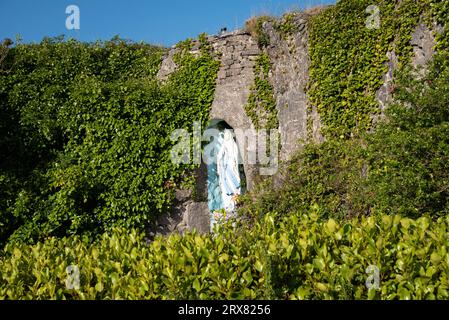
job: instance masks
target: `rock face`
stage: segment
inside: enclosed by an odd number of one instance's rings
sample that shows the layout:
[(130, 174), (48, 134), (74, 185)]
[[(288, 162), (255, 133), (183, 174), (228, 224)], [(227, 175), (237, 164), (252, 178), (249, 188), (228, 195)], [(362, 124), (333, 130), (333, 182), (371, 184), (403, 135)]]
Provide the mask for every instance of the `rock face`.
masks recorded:
[(391, 101), (392, 97), (391, 90), (392, 92), (393, 76), (394, 72), (398, 66), (398, 60), (394, 50), (387, 53), (389, 61), (388, 62), (388, 69), (387, 73), (383, 77), (383, 84), (380, 89), (376, 93), (376, 97), (379, 104), (381, 116), (374, 116), (374, 122), (377, 122), (383, 115), (386, 107)]
[(191, 230), (195, 230), (201, 233), (206, 233), (210, 232), (210, 220), (208, 206), (207, 202), (193, 202), (187, 206), (187, 209), (185, 215), (185, 223), (187, 227)]
[[(152, 235), (168, 235), (175, 232), (182, 233), (195, 230), (203, 234), (210, 232), (210, 219), (208, 206), (208, 202), (195, 202), (183, 197), (176, 199), (172, 213), (166, 215), (160, 218), (157, 223), (157, 227), (152, 231)], [(178, 194), (181, 191), (177, 191)]]
[[(273, 87), (277, 106), (281, 147), (279, 159), (286, 162), (301, 145), (301, 141), (323, 142), (324, 138), (320, 132), (321, 124), (319, 115), (315, 107), (310, 105), (307, 97), (306, 90), (309, 80), (308, 23), (311, 13), (297, 13), (289, 23), (294, 23), (294, 32), (287, 34), (278, 31), (273, 22), (265, 22), (262, 27), (263, 31), (269, 38), (270, 45), (263, 50), (269, 55), (272, 66), (268, 79)], [(210, 113), (210, 121), (223, 120), (234, 129), (255, 129), (245, 110), (255, 77), (254, 72), (255, 61), (262, 52), (254, 38), (243, 30), (233, 32), (207, 38), (222, 63), (218, 73), (214, 99)], [(172, 214), (158, 220), (157, 233), (166, 234), (194, 229), (203, 233), (209, 232), (209, 215), (207, 203), (207, 171), (204, 165), (198, 170), (196, 197), (195, 201), (190, 192), (178, 190)], [(435, 42), (434, 34), (424, 25), (418, 25), (413, 33), (412, 43), (414, 51), (413, 66), (423, 65), (431, 59)], [(393, 76), (398, 64), (395, 52), (388, 52), (388, 71), (384, 76), (384, 83), (376, 95), (382, 115), (391, 98)], [(253, 148), (237, 136), (240, 151), (244, 154), (243, 160), (248, 189), (252, 188), (259, 174), (259, 166), (250, 164), (246, 155)], [(164, 59), (157, 77), (163, 82), (177, 68), (172, 58), (178, 49), (172, 48)], [(282, 177), (275, 176), (275, 183), (282, 183)], [(192, 52), (197, 54), (196, 43)]]
[[(239, 129), (243, 130), (254, 129), (252, 122), (245, 112), (245, 107), (250, 93), (250, 89), (254, 82), (254, 67), (257, 56), (261, 53), (255, 40), (246, 32), (240, 30), (218, 36), (207, 37), (217, 55), (221, 57), (221, 65), (217, 77), (217, 84), (213, 103), (210, 112), (210, 121), (223, 120), (235, 130)], [(178, 190), (176, 196), (173, 212), (169, 215), (160, 219), (156, 228), (158, 234), (168, 234), (174, 232), (181, 232), (194, 229), (202, 233), (209, 232), (210, 226), (210, 220), (207, 202), (196, 202), (192, 200), (192, 195), (187, 194), (183, 191)], [(246, 178), (247, 188), (251, 189), (258, 174), (258, 166), (250, 164), (245, 151), (251, 148), (243, 140), (236, 139), (243, 156), (243, 162)], [(176, 70), (176, 65), (172, 59), (177, 49), (171, 49), (164, 59), (157, 77), (162, 81), (166, 80), (170, 74)], [(197, 187), (196, 196), (200, 195), (201, 199), (207, 201), (207, 172), (204, 164), (197, 173)], [(194, 45), (193, 54), (195, 52), (196, 43)]]
[(157, 76), (159, 80), (163, 81), (167, 80), (168, 76), (175, 71), (177, 67), (175, 62), (174, 62), (173, 58), (176, 52), (177, 51), (173, 49), (168, 52), (168, 53), (163, 60)]
[[(250, 89), (254, 82), (254, 72), (253, 70), (257, 56), (261, 53), (255, 40), (248, 34), (242, 31), (238, 31), (219, 37), (215, 37), (211, 38), (212, 43), (214, 50), (222, 55), (220, 68), (218, 75), (217, 83), (214, 100), (211, 108), (210, 115), (211, 120), (223, 120), (235, 130), (239, 129), (245, 130), (254, 128), (250, 118), (246, 115), (245, 109), (250, 93)], [(258, 174), (257, 167), (249, 162), (246, 156), (248, 151), (250, 151), (244, 141), (237, 139), (243, 158), (243, 163), (246, 177), (247, 187), (251, 189)]]
[(156, 235), (161, 235), (165, 236), (174, 233), (180, 233), (182, 234), (186, 232), (195, 230), (202, 234), (210, 233), (210, 219), (208, 206), (208, 202), (197, 202), (187, 199), (176, 199), (172, 213), (165, 215), (158, 220), (156, 228), (150, 231), (150, 235), (154, 237)]
[[(435, 53), (434, 48), (436, 44), (434, 33), (426, 24), (419, 24), (415, 29), (412, 35), (411, 45), (412, 45), (414, 54), (412, 58), (412, 66), (417, 67), (426, 65), (431, 59)], [(392, 100), (392, 88), (394, 77), (394, 72), (398, 67), (398, 60), (395, 51), (390, 51), (387, 55), (389, 60), (388, 63), (388, 70), (383, 79), (383, 86), (376, 92), (376, 97), (380, 107), (381, 115), (374, 118), (375, 122), (383, 116), (386, 107)], [(435, 26), (435, 30), (439, 33), (438, 26)]]
[(435, 53), (434, 48), (436, 44), (435, 38), (432, 30), (430, 30), (425, 24), (421, 24), (416, 27), (414, 32), (412, 35), (412, 39), (411, 43), (413, 47), (414, 53), (414, 57), (412, 61), (412, 65), (416, 67), (417, 66), (422, 66), (428, 63), (431, 59)]
[(278, 111), (279, 127), (281, 138), (281, 148), (280, 157), (281, 161), (287, 161), (298, 148), (301, 140), (305, 141), (308, 137), (308, 130), (307, 126), (309, 116), (313, 124), (313, 138), (317, 141), (322, 141), (322, 137), (320, 133), (320, 123), (318, 113), (313, 111), (310, 107), (306, 94), (306, 90), (309, 80), (309, 66), (310, 64), (308, 52), (308, 22), (310, 15), (303, 13), (296, 14), (291, 22), (295, 27), (295, 32), (289, 35), (283, 34), (277, 31), (272, 23), (267, 22), (262, 26), (270, 40), (270, 45), (267, 49), (272, 65), (270, 80), (274, 89)]
[[(223, 120), (235, 130), (239, 129), (243, 130), (254, 129), (251, 121), (244, 109), (250, 94), (250, 89), (254, 82), (254, 74), (253, 70), (257, 56), (261, 53), (255, 40), (247, 33), (241, 30), (216, 36), (210, 36), (208, 39), (217, 55), (221, 57), (221, 65), (217, 77), (217, 82), (214, 99), (210, 112), (210, 120)], [(256, 165), (252, 165), (245, 156), (249, 147), (244, 141), (237, 141), (244, 158), (243, 163), (246, 177), (247, 187), (251, 189), (258, 174), (258, 169)], [(170, 74), (176, 70), (176, 65), (172, 59), (177, 50), (172, 48), (163, 60), (158, 76), (160, 80), (164, 81)], [(195, 43), (193, 51), (194, 53), (196, 44)]]

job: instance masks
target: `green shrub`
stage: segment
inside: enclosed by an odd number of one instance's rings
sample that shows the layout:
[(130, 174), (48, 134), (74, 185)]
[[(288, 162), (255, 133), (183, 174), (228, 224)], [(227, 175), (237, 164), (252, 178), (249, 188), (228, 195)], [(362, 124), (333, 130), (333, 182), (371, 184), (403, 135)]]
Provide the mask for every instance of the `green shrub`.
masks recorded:
[(270, 45), (270, 40), (269, 35), (265, 32), (263, 28), (263, 24), (266, 22), (270, 22), (274, 21), (274, 18), (269, 16), (261, 16), (257, 17), (254, 17), (245, 22), (245, 28), (246, 32), (250, 33), (252, 36), (257, 42), (259, 47), (262, 48), (266, 47)]
[(372, 211), (379, 210), (386, 213), (415, 217), (425, 214), (437, 216), (449, 213), (449, 119), (449, 54), (437, 54), (426, 72), (420, 71), (418, 78), (415, 71), (407, 68), (397, 75), (397, 82), (394, 87), (396, 102), (387, 109), (386, 119), (378, 124), (374, 132), (355, 135), (350, 139), (330, 138), (322, 144), (306, 144), (288, 163), (284, 164), (280, 174), (275, 180), (278, 187), (274, 187), (273, 182), (268, 180), (247, 196), (243, 212), (254, 217), (273, 211), (283, 214), (300, 210), (307, 210), (314, 204), (320, 204), (322, 217), (339, 219), (362, 215), (369, 215)]
[[(282, 217), (269, 213), (250, 229), (242, 221), (237, 229), (228, 224), (212, 235), (188, 234), (184, 236), (174, 235), (166, 239), (158, 238), (150, 245), (145, 245), (141, 236), (128, 230), (116, 231), (110, 236), (106, 234), (92, 246), (78, 237), (59, 239), (53, 238), (35, 245), (7, 245), (0, 258), (0, 298), (5, 299), (447, 299), (449, 286), (449, 255), (447, 251), (449, 224), (447, 217), (433, 221), (425, 216), (415, 220), (398, 216), (380, 215), (338, 223), (333, 219), (319, 221), (318, 206), (306, 214), (297, 213)], [(67, 288), (67, 266), (78, 266), (80, 274), (79, 290)], [(372, 265), (379, 269), (379, 290), (367, 289), (366, 283), (370, 275), (365, 272)]]
[(278, 22), (274, 24), (274, 28), (278, 31), (282, 38), (285, 40), (290, 36), (297, 32), (299, 28), (296, 21), (295, 22), (296, 13), (294, 12), (290, 12), (286, 14), (278, 21)]
[(203, 36), (200, 40), (203, 48), (201, 56), (195, 57), (183, 49), (177, 56), (178, 69), (170, 78), (167, 84), (159, 84), (155, 78), (165, 50), (147, 45), (131, 43), (118, 39), (103, 43), (84, 44), (72, 40), (65, 42), (60, 39), (46, 39), (41, 44), (27, 45), (20, 44), (11, 49), (8, 70), (0, 73), (0, 89), (2, 117), (0, 131), (6, 134), (0, 138), (0, 147), (10, 152), (0, 155), (0, 169), (3, 177), (17, 181), (7, 193), (2, 192), (0, 202), (1, 241), (33, 241), (51, 236), (82, 235), (99, 235), (116, 227), (146, 229), (158, 215), (169, 210), (173, 197), (173, 186), (182, 184), (191, 173), (193, 166), (172, 164), (170, 152), (174, 143), (169, 139), (173, 130), (183, 128), (191, 131), (194, 121), (206, 122), (212, 101), (219, 64), (212, 56)]

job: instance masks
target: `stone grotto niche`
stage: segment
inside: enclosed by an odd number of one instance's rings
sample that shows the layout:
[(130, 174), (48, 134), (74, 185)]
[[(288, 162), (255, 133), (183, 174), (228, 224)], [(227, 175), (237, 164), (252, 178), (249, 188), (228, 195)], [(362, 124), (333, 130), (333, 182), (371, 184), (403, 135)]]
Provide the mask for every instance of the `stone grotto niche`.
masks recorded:
[(208, 206), (210, 214), (210, 219), (211, 231), (217, 222), (226, 220), (236, 215), (237, 203), (237, 198), (246, 191), (246, 180), (242, 158), (235, 136), (234, 131), (224, 120), (212, 120), (206, 131), (207, 141), (210, 141), (204, 145), (204, 155), (203, 160), (207, 167), (207, 194)]

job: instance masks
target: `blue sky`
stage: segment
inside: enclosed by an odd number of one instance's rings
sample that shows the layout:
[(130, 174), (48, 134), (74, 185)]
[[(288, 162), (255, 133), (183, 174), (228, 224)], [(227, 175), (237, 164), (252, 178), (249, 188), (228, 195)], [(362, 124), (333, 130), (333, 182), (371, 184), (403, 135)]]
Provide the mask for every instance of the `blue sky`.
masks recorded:
[[(334, 3), (334, 0), (189, 0), (108, 0), (0, 0), (0, 40), (7, 37), (14, 40), (19, 34), (24, 42), (40, 42), (44, 36), (55, 36), (64, 34), (68, 38), (75, 38), (82, 41), (108, 40), (117, 34), (122, 38), (168, 46), (190, 37), (194, 37), (203, 32), (215, 35), (223, 26), (231, 30), (242, 26), (247, 19), (253, 15), (266, 14), (279, 15), (292, 8), (302, 8), (312, 7), (316, 5)], [(66, 30), (67, 13), (65, 8), (70, 5), (78, 5), (80, 12), (80, 30)]]

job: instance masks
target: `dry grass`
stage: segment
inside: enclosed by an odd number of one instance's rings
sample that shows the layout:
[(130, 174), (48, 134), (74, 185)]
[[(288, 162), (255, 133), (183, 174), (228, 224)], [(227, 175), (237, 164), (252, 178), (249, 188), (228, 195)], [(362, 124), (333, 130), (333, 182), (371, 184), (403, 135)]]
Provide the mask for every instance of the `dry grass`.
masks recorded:
[[(265, 14), (260, 15), (255, 15), (246, 21), (244, 28), (244, 31), (250, 34), (253, 38), (257, 40), (260, 46), (266, 45), (268, 40), (264, 34), (262, 26), (265, 21), (274, 21), (279, 19), (271, 15)], [(306, 9), (302, 11), (298, 10), (291, 10), (287, 12), (282, 16), (284, 16), (290, 13), (301, 13), (305, 14), (310, 17), (316, 16), (331, 6), (329, 5), (319, 5)]]
[(245, 26), (244, 30), (256, 38), (260, 29), (261, 22), (259, 21), (266, 21), (273, 20), (274, 18), (268, 15), (264, 15), (260, 16), (254, 16), (249, 19), (245, 22)]
[(245, 32), (251, 34), (254, 38), (256, 30), (257, 26), (257, 18), (259, 17), (253, 16), (245, 22), (245, 24), (244, 28)]
[(319, 5), (321, 6), (317, 6), (310, 8), (308, 8), (302, 12), (310, 16), (315, 16), (321, 13), (321, 12), (329, 7), (329, 5)]

